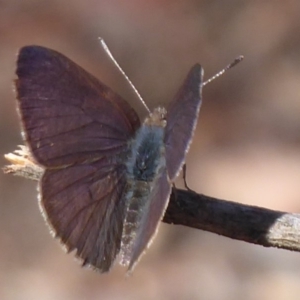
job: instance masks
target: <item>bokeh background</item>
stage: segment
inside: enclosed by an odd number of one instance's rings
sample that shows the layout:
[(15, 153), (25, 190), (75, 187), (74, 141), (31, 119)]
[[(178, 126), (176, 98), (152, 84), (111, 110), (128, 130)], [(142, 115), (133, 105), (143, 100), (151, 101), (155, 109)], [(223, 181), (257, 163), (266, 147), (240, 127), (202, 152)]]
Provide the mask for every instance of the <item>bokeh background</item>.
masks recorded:
[[(21, 141), (13, 84), (16, 54), (19, 48), (25, 45), (38, 44), (58, 50), (77, 62), (134, 104), (137, 100), (122, 77), (100, 47), (98, 37), (103, 37), (118, 61), (151, 108), (170, 101), (192, 65), (199, 61), (205, 69), (205, 77), (209, 78), (240, 54), (245, 56), (245, 61), (204, 88), (200, 119), (187, 161), (189, 186), (197, 191), (214, 197), (291, 212), (300, 212), (300, 1), (266, 1), (134, 0), (75, 0), (71, 1), (45, 0), (0, 0), (0, 166), (6, 164), (2, 154), (12, 152)], [(193, 229), (163, 224), (154, 243), (130, 277), (125, 277), (123, 268), (117, 266), (106, 276), (81, 268), (72, 255), (67, 255), (61, 250), (58, 242), (52, 239), (38, 209), (35, 183), (0, 173), (0, 300), (21, 300), (140, 299), (269, 300), (298, 300), (300, 293), (300, 254), (282, 250), (263, 248)]]

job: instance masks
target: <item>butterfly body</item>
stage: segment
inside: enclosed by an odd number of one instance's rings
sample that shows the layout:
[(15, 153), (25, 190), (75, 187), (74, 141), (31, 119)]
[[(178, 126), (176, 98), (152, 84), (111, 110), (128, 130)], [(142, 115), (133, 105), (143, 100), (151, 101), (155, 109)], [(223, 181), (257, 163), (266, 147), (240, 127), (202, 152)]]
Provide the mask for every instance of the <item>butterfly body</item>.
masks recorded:
[(121, 263), (125, 265), (130, 262), (134, 241), (141, 224), (144, 214), (148, 212), (152, 190), (155, 188), (156, 182), (166, 168), (165, 151), (164, 139), (166, 122), (165, 117), (166, 111), (162, 108), (157, 108), (144, 122), (130, 143), (130, 157), (127, 162), (127, 191), (126, 195), (127, 209), (122, 235), (122, 243), (121, 247), (122, 259)]

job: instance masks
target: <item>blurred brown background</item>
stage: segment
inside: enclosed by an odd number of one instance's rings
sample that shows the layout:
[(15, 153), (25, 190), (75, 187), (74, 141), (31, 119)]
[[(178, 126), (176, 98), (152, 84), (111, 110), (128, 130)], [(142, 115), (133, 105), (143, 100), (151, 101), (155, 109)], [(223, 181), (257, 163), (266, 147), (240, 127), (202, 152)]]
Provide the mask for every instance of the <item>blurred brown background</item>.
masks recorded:
[[(1, 155), (14, 150), (21, 140), (12, 83), (14, 77), (16, 53), (24, 45), (37, 44), (56, 49), (74, 60), (132, 102), (136, 100), (122, 77), (101, 50), (97, 37), (103, 37), (118, 61), (151, 108), (160, 103), (169, 103), (191, 66), (199, 61), (205, 69), (205, 77), (209, 78), (240, 54), (245, 56), (244, 62), (207, 86), (203, 92), (204, 100), (194, 141), (187, 160), (189, 185), (196, 191), (220, 198), (291, 212), (300, 211), (300, 1), (226, 1), (130, 0), (126, 1), (82, 0), (66, 1), (50, 0), (0, 0), (0, 137), (1, 167), (6, 163)], [(57, 241), (52, 239), (38, 209), (35, 183), (0, 173), (0, 299), (60, 300), (95, 299), (200, 299), (209, 300), (300, 299), (300, 253), (259, 247), (197, 230), (163, 224), (155, 241), (130, 278), (126, 278), (120, 266), (107, 275), (102, 275), (80, 268), (73, 256), (64, 254)]]

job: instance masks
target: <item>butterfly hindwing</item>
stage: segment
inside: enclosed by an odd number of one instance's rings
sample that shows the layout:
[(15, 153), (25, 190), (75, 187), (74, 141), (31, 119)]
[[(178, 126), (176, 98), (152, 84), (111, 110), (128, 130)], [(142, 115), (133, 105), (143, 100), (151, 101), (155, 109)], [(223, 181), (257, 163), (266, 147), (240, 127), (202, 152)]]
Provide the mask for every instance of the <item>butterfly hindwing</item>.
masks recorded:
[(41, 192), (40, 204), (45, 217), (55, 234), (62, 242), (66, 247), (68, 251), (76, 250), (76, 255), (82, 260), (84, 265), (89, 265), (102, 272), (108, 271), (115, 259), (120, 249), (123, 225), (123, 221), (125, 214), (124, 192), (126, 184), (124, 174), (125, 170), (123, 166), (115, 164), (111, 161), (108, 163), (106, 159), (102, 159), (89, 164), (76, 165), (61, 169), (46, 170), (41, 180), (40, 186)]

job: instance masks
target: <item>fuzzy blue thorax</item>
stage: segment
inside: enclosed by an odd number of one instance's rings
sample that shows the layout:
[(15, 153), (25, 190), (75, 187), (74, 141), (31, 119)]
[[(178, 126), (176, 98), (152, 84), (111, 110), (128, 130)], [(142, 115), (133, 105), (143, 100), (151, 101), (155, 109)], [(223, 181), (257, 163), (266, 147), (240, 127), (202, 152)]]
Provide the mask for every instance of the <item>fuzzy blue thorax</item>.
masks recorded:
[(155, 185), (157, 179), (166, 166), (164, 139), (166, 122), (165, 119), (166, 110), (162, 108), (156, 108), (144, 122), (143, 124), (137, 132), (135, 138), (131, 141), (130, 150), (130, 156), (126, 165), (127, 169), (127, 186), (128, 186), (126, 195), (127, 207), (126, 217), (123, 230), (121, 250), (122, 254), (122, 262), (120, 263), (127, 265), (130, 261), (131, 252), (134, 239), (144, 212), (147, 212), (148, 201)]

